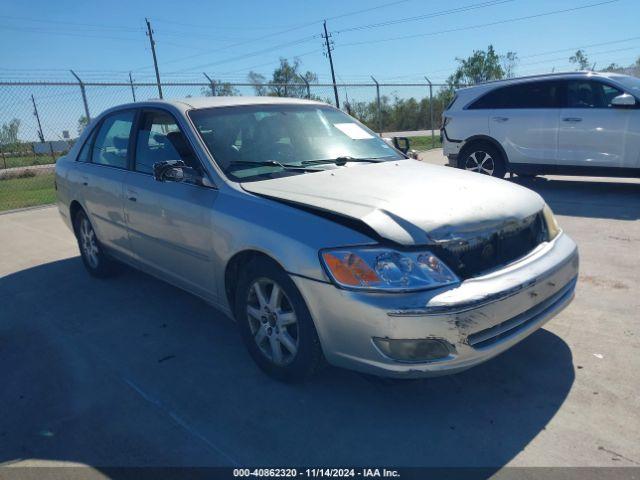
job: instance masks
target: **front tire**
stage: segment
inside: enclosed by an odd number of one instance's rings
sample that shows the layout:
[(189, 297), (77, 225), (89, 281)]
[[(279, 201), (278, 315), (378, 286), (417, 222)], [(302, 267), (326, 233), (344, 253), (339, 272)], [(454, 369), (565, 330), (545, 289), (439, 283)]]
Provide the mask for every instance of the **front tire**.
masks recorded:
[(460, 168), (470, 171), (499, 178), (504, 178), (506, 171), (506, 163), (500, 151), (494, 146), (487, 142), (477, 142), (465, 147), (460, 157), (458, 164)]
[(83, 263), (88, 272), (93, 276), (99, 278), (106, 278), (113, 274), (115, 266), (113, 260), (107, 256), (99, 242), (89, 218), (83, 210), (79, 210), (74, 219), (74, 228)]
[(243, 340), (252, 358), (264, 372), (281, 381), (290, 382), (299, 382), (308, 378), (317, 370), (323, 359), (320, 343), (309, 311), (300, 293), (288, 274), (272, 261), (261, 258), (251, 261), (244, 270), (237, 286), (235, 300), (235, 313)]

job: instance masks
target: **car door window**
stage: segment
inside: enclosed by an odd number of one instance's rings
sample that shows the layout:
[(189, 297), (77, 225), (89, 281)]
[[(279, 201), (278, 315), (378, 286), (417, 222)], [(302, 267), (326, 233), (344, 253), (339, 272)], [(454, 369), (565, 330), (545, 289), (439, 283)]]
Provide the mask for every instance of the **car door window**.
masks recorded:
[(142, 173), (153, 174), (153, 165), (158, 162), (169, 160), (182, 160), (188, 166), (200, 171), (200, 166), (192, 150), (172, 115), (162, 111), (148, 111), (143, 114), (137, 136), (135, 162), (135, 170)]
[(123, 111), (109, 116), (104, 120), (97, 135), (93, 148), (92, 155), (92, 163), (97, 164), (120, 168), (126, 168), (127, 164), (129, 140), (133, 123), (135, 111)]
[(611, 100), (617, 96), (622, 94), (623, 92), (609, 85), (595, 81), (585, 80), (574, 80), (568, 82), (567, 91), (567, 108), (612, 108)]
[(561, 87), (561, 83), (557, 81), (543, 81), (541, 82), (530, 82), (502, 87), (490, 92), (471, 105), (470, 109), (528, 109), (551, 108), (559, 108), (559, 102)]

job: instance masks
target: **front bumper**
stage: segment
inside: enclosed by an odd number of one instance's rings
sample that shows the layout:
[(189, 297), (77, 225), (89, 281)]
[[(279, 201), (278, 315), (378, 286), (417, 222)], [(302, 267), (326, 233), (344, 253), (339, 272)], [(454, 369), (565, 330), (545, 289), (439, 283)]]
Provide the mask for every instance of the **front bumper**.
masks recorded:
[[(377, 375), (408, 378), (441, 375), (459, 372), (490, 359), (527, 337), (567, 306), (573, 298), (579, 263), (577, 246), (566, 234), (560, 233), (553, 241), (542, 244), (528, 255), (501, 269), (463, 282), (454, 288), (447, 287), (438, 290), (400, 294), (370, 293), (339, 289), (333, 285), (295, 276), (293, 278), (305, 299), (313, 318), (328, 362), (335, 365)], [(435, 338), (444, 339), (456, 349), (448, 357), (430, 362), (412, 363), (397, 361), (385, 356), (374, 344), (373, 337), (397, 339), (414, 339)]]

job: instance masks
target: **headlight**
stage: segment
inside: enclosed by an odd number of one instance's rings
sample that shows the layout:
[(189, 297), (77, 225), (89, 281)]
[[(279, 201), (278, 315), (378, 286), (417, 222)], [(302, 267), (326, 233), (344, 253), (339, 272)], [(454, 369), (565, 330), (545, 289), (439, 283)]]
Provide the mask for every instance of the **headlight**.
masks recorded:
[(548, 240), (552, 240), (554, 238), (559, 234), (561, 230), (550, 207), (546, 203), (543, 208), (542, 212), (546, 225), (549, 236)]
[(439, 259), (429, 251), (409, 252), (401, 252), (381, 247), (354, 247), (340, 249), (322, 250), (320, 257), (331, 279), (338, 285), (345, 288), (373, 290), (396, 291), (403, 291), (435, 288), (459, 282), (458, 277)]

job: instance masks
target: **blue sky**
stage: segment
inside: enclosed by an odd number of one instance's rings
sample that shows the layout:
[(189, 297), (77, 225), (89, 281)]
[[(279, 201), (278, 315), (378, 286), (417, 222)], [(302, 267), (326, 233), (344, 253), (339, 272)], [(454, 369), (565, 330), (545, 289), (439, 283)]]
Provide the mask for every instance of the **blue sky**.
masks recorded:
[[(299, 56), (304, 68), (317, 72), (321, 81), (329, 81), (328, 62), (321, 52), (321, 20), (326, 18), (335, 43), (334, 59), (337, 73), (343, 81), (368, 81), (370, 75), (388, 81), (419, 81), (425, 73), (434, 81), (443, 80), (455, 66), (455, 58), (469, 55), (473, 50), (493, 44), (498, 52), (516, 51), (521, 58), (517, 72), (523, 74), (569, 69), (568, 58), (576, 47), (585, 46), (590, 58), (600, 66), (614, 62), (627, 65), (640, 55), (640, 31), (636, 20), (640, 17), (640, 1), (623, 0), (573, 11), (519, 20), (512, 19), (601, 3), (597, 0), (536, 1), (454, 0), (446, 2), (415, 0), (295, 1), (291, 0), (181, 1), (174, 0), (93, 2), (89, 1), (3, 1), (0, 17), (0, 44), (2, 48), (0, 79), (71, 79), (67, 71), (71, 67), (88, 79), (100, 80), (124, 79), (130, 69), (136, 79), (149, 80), (151, 72), (151, 57), (144, 27), (145, 15), (154, 25), (161, 73), (166, 80), (202, 79), (202, 70), (217, 78), (243, 81), (249, 68), (269, 75), (280, 57)], [(430, 17), (370, 28), (374, 24), (432, 14)], [(481, 8), (464, 8), (487, 3), (494, 4)]]

